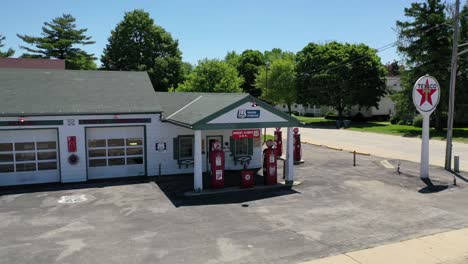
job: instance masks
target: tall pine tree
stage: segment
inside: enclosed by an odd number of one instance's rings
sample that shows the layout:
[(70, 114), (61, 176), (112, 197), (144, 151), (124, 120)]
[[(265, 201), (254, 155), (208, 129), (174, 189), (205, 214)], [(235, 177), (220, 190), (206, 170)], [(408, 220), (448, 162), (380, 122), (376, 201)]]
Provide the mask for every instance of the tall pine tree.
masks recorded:
[(33, 46), (33, 48), (24, 46), (20, 47), (33, 54), (23, 54), (22, 57), (43, 58), (49, 58), (64, 59), (66, 62), (66, 69), (96, 69), (93, 54), (89, 54), (83, 50), (77, 47), (77, 45), (88, 45), (96, 43), (90, 39), (92, 37), (84, 35), (87, 29), (78, 29), (75, 23), (76, 19), (71, 14), (63, 14), (62, 16), (55, 18), (50, 22), (45, 22), (42, 28), (42, 32), (40, 37), (36, 37), (27, 35), (22, 35), (18, 34), (17, 36), (25, 42)]
[[(0, 49), (0, 58), (3, 57), (10, 57), (14, 55), (15, 51), (13, 49), (9, 48), (7, 51), (3, 52)], [(0, 48), (2, 48), (6, 45), (2, 43), (5, 39), (5, 37), (0, 34)]]
[(406, 70), (402, 77), (403, 91), (397, 95), (397, 113), (400, 115), (413, 115), (416, 111), (412, 102), (412, 89), (415, 81), (421, 76), (428, 74), (434, 76), (439, 82), (441, 89), (441, 98), (437, 109), (432, 116), (435, 122), (431, 123), (439, 130), (442, 130), (446, 123), (449, 90), (450, 68), (451, 50), (452, 28), (447, 20), (445, 3), (440, 0), (427, 0), (422, 3), (412, 3), (410, 7), (404, 10), (405, 16), (410, 20), (406, 21), (397, 21), (398, 37), (397, 49), (404, 56)]

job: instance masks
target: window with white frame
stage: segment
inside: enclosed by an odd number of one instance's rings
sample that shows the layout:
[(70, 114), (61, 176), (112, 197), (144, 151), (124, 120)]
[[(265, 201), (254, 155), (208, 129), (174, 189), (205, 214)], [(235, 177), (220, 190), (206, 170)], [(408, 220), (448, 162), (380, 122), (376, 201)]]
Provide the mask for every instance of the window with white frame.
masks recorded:
[(182, 160), (190, 160), (194, 158), (194, 137), (192, 136), (179, 136), (177, 139), (177, 143), (174, 150), (178, 155), (177, 154), (177, 159)]
[(249, 145), (248, 138), (239, 138), (241, 139), (237, 139), (233, 142), (235, 142), (235, 156), (245, 156), (249, 155)]

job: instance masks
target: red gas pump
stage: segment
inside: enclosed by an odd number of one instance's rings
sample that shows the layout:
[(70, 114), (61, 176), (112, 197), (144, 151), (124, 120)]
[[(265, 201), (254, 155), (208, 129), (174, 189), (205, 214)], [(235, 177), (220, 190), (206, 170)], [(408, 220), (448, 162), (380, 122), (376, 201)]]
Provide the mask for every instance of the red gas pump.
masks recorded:
[(210, 154), (211, 178), (211, 184), (213, 188), (223, 188), (224, 186), (224, 177), (225, 159), (225, 155), (221, 148), (221, 144), (218, 140), (217, 142), (213, 143), (213, 148)]
[(274, 143), (271, 139), (266, 142), (267, 147), (268, 148), (263, 151), (263, 169), (264, 181), (265, 185), (273, 185), (277, 184), (277, 162), (276, 151), (273, 147)]
[(276, 145), (276, 155), (277, 157), (281, 157), (282, 155), (282, 131), (279, 130), (282, 128), (276, 128), (276, 130), (274, 132), (274, 138)]
[(245, 163), (244, 168), (241, 172), (241, 187), (244, 188), (248, 188), (253, 187), (254, 183), (254, 175), (252, 171), (247, 170), (247, 166)]
[(301, 163), (303, 162), (301, 158), (302, 157), (301, 142), (300, 137), (299, 130), (297, 127), (293, 129), (294, 135), (293, 134), (294, 140), (294, 163), (297, 164)]

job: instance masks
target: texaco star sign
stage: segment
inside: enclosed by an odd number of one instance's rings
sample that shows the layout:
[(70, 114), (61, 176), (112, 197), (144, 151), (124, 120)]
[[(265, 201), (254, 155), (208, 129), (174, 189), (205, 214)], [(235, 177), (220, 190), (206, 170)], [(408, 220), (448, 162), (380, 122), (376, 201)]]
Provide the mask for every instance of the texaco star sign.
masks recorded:
[(440, 88), (439, 84), (435, 78), (428, 75), (426, 75), (419, 78), (415, 84), (413, 90), (413, 100), (414, 104), (419, 112), (423, 115), (430, 115), (435, 109), (439, 101), (440, 97)]

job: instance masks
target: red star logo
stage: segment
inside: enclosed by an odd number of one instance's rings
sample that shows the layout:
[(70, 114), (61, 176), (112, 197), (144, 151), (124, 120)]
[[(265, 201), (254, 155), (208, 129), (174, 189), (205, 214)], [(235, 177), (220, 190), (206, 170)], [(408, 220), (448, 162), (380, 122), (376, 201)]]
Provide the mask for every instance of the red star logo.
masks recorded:
[(430, 87), (428, 79), (426, 79), (426, 83), (424, 88), (415, 89), (422, 95), (420, 105), (421, 107), (425, 101), (426, 103), (426, 101), (431, 105), (433, 105), (432, 99), (432, 95), (438, 90), (434, 88), (430, 90), (429, 85)]

